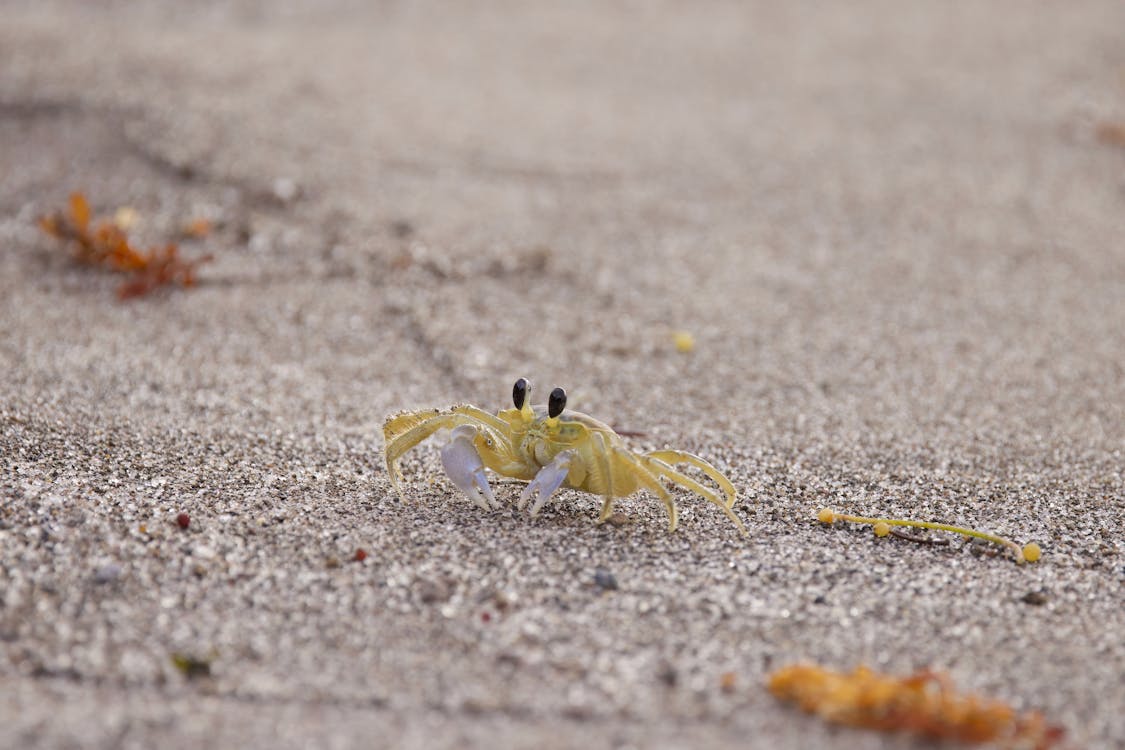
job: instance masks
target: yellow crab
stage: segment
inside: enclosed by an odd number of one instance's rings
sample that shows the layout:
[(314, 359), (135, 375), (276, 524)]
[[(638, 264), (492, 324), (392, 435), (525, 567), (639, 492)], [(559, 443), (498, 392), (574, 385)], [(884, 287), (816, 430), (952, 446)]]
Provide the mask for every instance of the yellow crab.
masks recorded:
[[(402, 477), (397, 465), (404, 454), (442, 428), (451, 428), (450, 439), (440, 451), (445, 472), (459, 489), (484, 510), (499, 508), (485, 474), (485, 467), (505, 477), (529, 482), (520, 496), (518, 507), (522, 510), (533, 495), (538, 495), (529, 512), (534, 518), (560, 485), (603, 496), (599, 524), (611, 517), (614, 501), (643, 489), (655, 494), (665, 503), (672, 532), (678, 527), (677, 507), (661, 478), (698, 494), (720, 507), (744, 535), (747, 531), (732, 509), (737, 497), (732, 483), (710, 463), (695, 455), (674, 449), (640, 454), (626, 448), (621, 437), (609, 426), (585, 414), (566, 410), (566, 393), (561, 387), (552, 390), (546, 406), (532, 407), (529, 402), (530, 383), (522, 377), (513, 387), (514, 409), (505, 409), (493, 415), (473, 405), (458, 405), (445, 410), (434, 409), (406, 412), (388, 417), (384, 426), (386, 463), (392, 485), (398, 489)], [(717, 484), (725, 498), (673, 467), (681, 463), (697, 468)]]

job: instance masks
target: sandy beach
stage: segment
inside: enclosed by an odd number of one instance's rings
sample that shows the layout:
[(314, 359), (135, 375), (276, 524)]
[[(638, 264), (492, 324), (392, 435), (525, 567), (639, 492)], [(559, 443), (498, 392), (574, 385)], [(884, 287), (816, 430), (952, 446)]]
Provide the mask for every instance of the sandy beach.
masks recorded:
[[(941, 669), (962, 689), (1000, 699), (1065, 727), (1071, 747), (1125, 746), (1125, 136), (1125, 3), (936, 3), (613, 3), (105, 2), (7, 0), (0, 25), (0, 686), (0, 748), (467, 748), (907, 748), (921, 740), (829, 725), (776, 700), (764, 687), (770, 671), (803, 660), (846, 671), (861, 663), (894, 674)], [(481, 511), (451, 485), (432, 441), (405, 456), (405, 502), (392, 491), (383, 460), (383, 420), (395, 411), (471, 403), (491, 411), (509, 406), (515, 379), (530, 378), (536, 404), (562, 385), (572, 407), (612, 425), (635, 451), (680, 448), (709, 459), (733, 481), (746, 537), (707, 500), (679, 490), (680, 528), (670, 535), (662, 502), (646, 493), (621, 501), (614, 524), (596, 525), (600, 498), (565, 490), (535, 519), (516, 509), (519, 483), (494, 481), (502, 511)], [(68, 246), (36, 225), (81, 190), (97, 217), (124, 217), (139, 247), (175, 242), (183, 258), (210, 255), (195, 284), (119, 301), (121, 275), (75, 263)], [(952, 534), (944, 547), (876, 536), (865, 525), (817, 523), (819, 509), (951, 523), (1042, 546), (1042, 560), (1028, 565)]]

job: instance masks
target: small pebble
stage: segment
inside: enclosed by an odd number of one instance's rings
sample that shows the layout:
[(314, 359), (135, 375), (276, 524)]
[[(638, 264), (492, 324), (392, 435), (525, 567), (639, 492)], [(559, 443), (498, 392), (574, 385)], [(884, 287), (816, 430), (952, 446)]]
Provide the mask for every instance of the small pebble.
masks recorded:
[(445, 602), (451, 598), (453, 592), (450, 587), (446, 582), (439, 580), (422, 579), (415, 583), (415, 587), (419, 600), (424, 604), (432, 604)]
[(272, 185), (272, 191), (275, 198), (282, 203), (289, 203), (298, 197), (300, 193), (300, 189), (296, 182), (289, 178), (277, 178)]
[(187, 513), (181, 512), (176, 516), (176, 522), (179, 527), (183, 529), (187, 529), (190, 524), (190, 518)]
[(100, 567), (95, 571), (94, 578), (95, 583), (100, 584), (105, 584), (110, 583), (116, 580), (121, 576), (122, 570), (121, 566), (114, 563), (110, 563)]
[(630, 520), (628, 516), (621, 512), (615, 512), (607, 519), (607, 523), (615, 527), (621, 527), (629, 524)]
[(489, 593), (483, 600), (490, 601), (492, 605), (497, 611), (502, 613), (506, 611), (513, 605), (518, 596), (513, 592), (501, 590)]
[(1029, 591), (1021, 597), (1021, 601), (1024, 603), (1036, 606), (1041, 606), (1047, 603), (1049, 599), (1046, 593), (1039, 591)]
[(356, 550), (353, 559), (357, 562), (363, 562), (367, 557), (367, 553), (364, 549), (360, 548)]
[(415, 231), (413, 226), (409, 221), (403, 220), (398, 220), (391, 222), (390, 227), (391, 233), (396, 237), (402, 239), (407, 238), (414, 234)]
[(595, 570), (594, 579), (594, 584), (603, 590), (618, 590), (618, 583), (616, 577), (609, 571), (603, 568), (599, 568)]

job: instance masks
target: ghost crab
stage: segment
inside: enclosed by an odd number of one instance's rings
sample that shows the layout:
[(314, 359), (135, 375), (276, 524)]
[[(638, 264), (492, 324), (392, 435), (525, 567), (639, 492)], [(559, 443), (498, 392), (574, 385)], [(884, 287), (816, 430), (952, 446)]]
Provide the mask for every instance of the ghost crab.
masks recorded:
[[(716, 468), (697, 455), (677, 450), (660, 450), (642, 454), (628, 450), (620, 436), (609, 426), (585, 414), (566, 410), (566, 392), (561, 388), (553, 389), (546, 405), (530, 405), (530, 383), (522, 377), (513, 386), (514, 407), (493, 414), (467, 403), (444, 410), (434, 409), (405, 412), (387, 418), (384, 426), (386, 466), (393, 485), (401, 493), (398, 462), (404, 454), (439, 430), (451, 429), (449, 441), (441, 448), (441, 461), (452, 482), (477, 505), (486, 510), (500, 508), (487, 479), (486, 468), (500, 475), (528, 482), (517, 503), (521, 511), (533, 496), (537, 496), (529, 512), (534, 518), (557, 489), (564, 486), (604, 497), (598, 523), (603, 523), (612, 516), (614, 501), (644, 489), (650, 491), (664, 501), (672, 532), (678, 527), (678, 509), (661, 479), (703, 496), (722, 510), (744, 535), (747, 530), (732, 509), (737, 497), (732, 483)], [(681, 464), (693, 466), (717, 484), (721, 493), (703, 485), (674, 467)]]

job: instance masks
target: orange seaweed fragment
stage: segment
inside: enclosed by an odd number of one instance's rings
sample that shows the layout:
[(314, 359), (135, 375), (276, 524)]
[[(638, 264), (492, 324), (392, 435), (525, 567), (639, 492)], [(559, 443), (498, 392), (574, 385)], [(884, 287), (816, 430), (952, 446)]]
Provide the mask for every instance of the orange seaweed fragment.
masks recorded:
[(142, 251), (132, 245), (125, 230), (113, 221), (103, 220), (92, 225), (92, 213), (88, 202), (82, 193), (76, 192), (70, 196), (67, 212), (60, 212), (40, 218), (39, 225), (47, 234), (72, 244), (74, 258), (79, 262), (117, 272), (129, 274), (129, 278), (118, 287), (118, 295), (120, 299), (142, 296), (161, 286), (176, 283), (184, 287), (193, 286), (196, 280), (196, 267), (213, 259), (210, 255), (188, 260), (179, 257), (177, 245), (172, 243)]
[(185, 238), (196, 239), (201, 239), (207, 237), (214, 229), (213, 224), (209, 219), (203, 218), (197, 218), (183, 225), (182, 233)]
[(1000, 747), (1033, 750), (1048, 750), (1062, 741), (1063, 729), (1048, 724), (1038, 711), (1019, 714), (1010, 706), (997, 700), (973, 694), (957, 693), (946, 675), (929, 670), (920, 670), (905, 678), (882, 674), (860, 665), (850, 674), (833, 672), (812, 664), (798, 664), (782, 668), (770, 674), (768, 688), (775, 697), (796, 702), (801, 708), (830, 722), (885, 731), (906, 731), (934, 739), (976, 743), (992, 742)]

